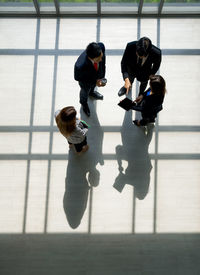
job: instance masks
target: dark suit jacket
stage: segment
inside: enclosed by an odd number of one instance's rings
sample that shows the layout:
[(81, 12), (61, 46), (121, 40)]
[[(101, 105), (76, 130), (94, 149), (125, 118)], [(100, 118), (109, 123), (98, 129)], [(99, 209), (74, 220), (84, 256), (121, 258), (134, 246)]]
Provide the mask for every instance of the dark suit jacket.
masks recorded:
[(160, 66), (161, 60), (161, 50), (153, 45), (145, 62), (142, 66), (138, 66), (137, 61), (136, 49), (136, 45), (137, 41), (133, 41), (133, 42), (128, 43), (124, 52), (123, 57), (121, 63), (121, 69), (123, 76), (124, 79), (128, 77), (132, 77), (131, 78), (135, 77), (140, 81), (146, 81), (148, 80), (150, 75), (156, 73)]
[(105, 77), (105, 47), (103, 43), (98, 43), (102, 50), (103, 54), (102, 60), (99, 64), (98, 71), (96, 71), (92, 63), (88, 58), (85, 51), (79, 56), (75, 64), (74, 69), (74, 79), (84, 84), (91, 85), (95, 85), (97, 80)]
[(162, 105), (164, 98), (164, 96), (162, 95), (158, 95), (154, 94), (147, 96), (147, 92), (150, 91), (150, 88), (141, 94), (142, 96), (143, 94), (143, 98), (141, 102), (137, 106), (133, 106), (132, 109), (136, 110), (141, 112), (143, 116), (147, 118), (156, 117), (157, 113), (162, 110)]

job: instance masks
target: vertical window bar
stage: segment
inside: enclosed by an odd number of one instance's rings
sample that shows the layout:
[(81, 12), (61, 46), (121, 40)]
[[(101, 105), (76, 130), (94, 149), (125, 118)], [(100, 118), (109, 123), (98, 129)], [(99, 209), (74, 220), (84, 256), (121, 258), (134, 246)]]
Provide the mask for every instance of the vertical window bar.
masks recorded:
[(35, 7), (37, 15), (40, 15), (40, 9), (39, 5), (38, 0), (33, 0), (33, 3)]
[(58, 5), (60, 5), (58, 0), (54, 0), (54, 2), (56, 10), (56, 15), (59, 15), (60, 13), (60, 6)]
[(97, 15), (100, 16), (101, 14), (101, 0), (97, 0)]
[(141, 14), (142, 12), (143, 4), (144, 0), (140, 0), (138, 8), (138, 14)]
[(159, 6), (158, 11), (158, 15), (161, 15), (163, 6), (164, 4), (164, 0), (161, 0)]

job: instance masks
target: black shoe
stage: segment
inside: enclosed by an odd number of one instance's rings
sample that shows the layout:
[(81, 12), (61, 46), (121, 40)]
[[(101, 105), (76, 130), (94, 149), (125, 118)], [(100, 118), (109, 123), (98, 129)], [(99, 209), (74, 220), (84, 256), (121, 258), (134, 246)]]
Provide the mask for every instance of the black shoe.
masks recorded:
[(127, 89), (123, 86), (119, 91), (118, 94), (118, 96), (122, 96), (122, 95), (126, 94)]
[(82, 105), (83, 109), (83, 110), (88, 117), (90, 116), (90, 110), (88, 106), (88, 104), (84, 105)]
[(141, 126), (140, 123), (140, 121), (138, 120), (133, 120), (133, 123), (137, 126)]
[(103, 95), (96, 91), (92, 91), (94, 92), (90, 93), (90, 96), (94, 97), (96, 99), (103, 100)]

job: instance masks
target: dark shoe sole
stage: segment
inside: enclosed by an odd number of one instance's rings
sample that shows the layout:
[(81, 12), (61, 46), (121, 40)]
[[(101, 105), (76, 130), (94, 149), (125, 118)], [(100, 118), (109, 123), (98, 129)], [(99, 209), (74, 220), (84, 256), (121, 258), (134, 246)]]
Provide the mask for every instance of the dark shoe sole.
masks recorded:
[(103, 95), (90, 94), (90, 96), (97, 100), (103, 100)]

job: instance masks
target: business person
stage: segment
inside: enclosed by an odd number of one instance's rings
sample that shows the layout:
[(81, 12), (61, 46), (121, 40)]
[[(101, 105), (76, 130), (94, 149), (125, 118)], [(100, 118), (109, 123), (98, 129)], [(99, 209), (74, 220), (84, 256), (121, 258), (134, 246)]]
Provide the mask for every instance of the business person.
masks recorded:
[(61, 134), (66, 138), (68, 142), (70, 147), (74, 145), (75, 151), (79, 154), (85, 152), (90, 148), (87, 144), (87, 139), (86, 134), (88, 130), (88, 129), (76, 116), (77, 112), (73, 106), (69, 106), (67, 107), (66, 107), (61, 110), (57, 110), (54, 115), (56, 120), (57, 126)]
[(121, 71), (125, 82), (123, 87), (119, 90), (118, 95), (121, 96), (128, 93), (135, 78), (140, 82), (140, 87), (139, 96), (145, 90), (150, 76), (156, 74), (160, 66), (161, 60), (161, 50), (152, 44), (151, 40), (146, 37), (142, 37), (137, 41), (129, 42), (126, 47), (121, 62)]
[(139, 95), (134, 102), (134, 106), (136, 102), (137, 104), (138, 105), (132, 107), (133, 110), (140, 111), (142, 116), (142, 120), (134, 120), (133, 123), (137, 126), (144, 126), (148, 124), (148, 123), (152, 123), (155, 122), (155, 118), (157, 117), (157, 113), (162, 110), (162, 105), (164, 98), (166, 90), (166, 85), (165, 81), (162, 76), (158, 75), (153, 75), (151, 76), (150, 77), (150, 88), (148, 89), (144, 92)]
[(106, 85), (103, 79), (105, 76), (105, 47), (103, 43), (99, 43), (91, 42), (87, 47), (85, 51), (81, 53), (76, 62), (74, 68), (74, 78), (79, 82), (80, 90), (80, 103), (82, 104), (83, 110), (87, 116), (90, 116), (90, 111), (89, 107), (87, 103), (88, 97), (91, 96), (96, 99), (103, 100), (103, 96), (98, 92), (94, 90), (96, 86), (101, 87)]

